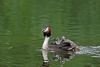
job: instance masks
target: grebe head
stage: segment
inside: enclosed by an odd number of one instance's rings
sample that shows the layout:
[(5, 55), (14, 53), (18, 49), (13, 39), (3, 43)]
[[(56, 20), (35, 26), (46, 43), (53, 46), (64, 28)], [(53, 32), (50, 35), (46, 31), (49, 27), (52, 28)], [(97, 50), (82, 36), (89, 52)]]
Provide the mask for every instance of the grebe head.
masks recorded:
[(42, 30), (44, 37), (50, 37), (51, 35), (51, 30), (50, 26), (47, 26)]

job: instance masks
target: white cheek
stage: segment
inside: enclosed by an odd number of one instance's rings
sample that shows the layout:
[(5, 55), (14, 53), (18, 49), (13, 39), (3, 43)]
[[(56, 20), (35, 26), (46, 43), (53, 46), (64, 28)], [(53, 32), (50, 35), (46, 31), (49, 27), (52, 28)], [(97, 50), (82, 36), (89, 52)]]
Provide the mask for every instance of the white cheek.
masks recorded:
[(46, 28), (44, 32), (47, 32), (48, 30), (48, 28)]

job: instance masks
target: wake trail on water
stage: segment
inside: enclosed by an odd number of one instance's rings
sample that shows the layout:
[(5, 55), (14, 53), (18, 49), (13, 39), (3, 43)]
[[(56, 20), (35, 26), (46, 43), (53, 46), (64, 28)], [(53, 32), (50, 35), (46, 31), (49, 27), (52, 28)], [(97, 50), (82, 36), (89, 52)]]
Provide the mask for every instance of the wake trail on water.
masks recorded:
[(88, 55), (92, 57), (99, 57), (100, 59), (100, 46), (79, 46), (80, 50), (79, 52), (76, 52), (76, 54), (81, 55)]

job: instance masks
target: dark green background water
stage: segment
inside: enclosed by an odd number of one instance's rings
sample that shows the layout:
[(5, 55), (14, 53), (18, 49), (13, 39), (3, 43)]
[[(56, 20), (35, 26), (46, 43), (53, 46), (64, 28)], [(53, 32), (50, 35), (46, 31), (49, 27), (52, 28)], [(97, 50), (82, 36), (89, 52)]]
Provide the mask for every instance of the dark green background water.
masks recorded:
[[(41, 28), (46, 24), (50, 24), (52, 28), (52, 37), (60, 36), (64, 35), (68, 37), (70, 39), (74, 41), (79, 43), (79, 45), (99, 45), (100, 41), (100, 29), (99, 31), (100, 25), (100, 7), (99, 0), (0, 0), (0, 67), (39, 67), (42, 61), (42, 57), (37, 55), (41, 55), (41, 53), (36, 51), (36, 49), (40, 48), (42, 44), (43, 40), (43, 37), (41, 32)], [(66, 62), (66, 64), (64, 64), (64, 67), (68, 66), (69, 67), (100, 67), (100, 59), (96, 58), (91, 58), (87, 56), (77, 56), (69, 62)], [(51, 65), (51, 67), (59, 67), (58, 62), (52, 62)]]

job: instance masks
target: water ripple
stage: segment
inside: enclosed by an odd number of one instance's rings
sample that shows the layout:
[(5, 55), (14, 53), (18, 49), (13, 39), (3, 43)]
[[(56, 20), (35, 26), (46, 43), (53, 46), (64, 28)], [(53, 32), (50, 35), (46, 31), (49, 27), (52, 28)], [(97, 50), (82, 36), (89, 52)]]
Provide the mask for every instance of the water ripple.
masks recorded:
[(90, 55), (92, 57), (100, 57), (100, 46), (79, 46), (80, 50), (81, 51), (75, 53), (78, 54), (83, 55), (81, 54), (86, 55)]

